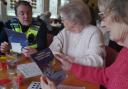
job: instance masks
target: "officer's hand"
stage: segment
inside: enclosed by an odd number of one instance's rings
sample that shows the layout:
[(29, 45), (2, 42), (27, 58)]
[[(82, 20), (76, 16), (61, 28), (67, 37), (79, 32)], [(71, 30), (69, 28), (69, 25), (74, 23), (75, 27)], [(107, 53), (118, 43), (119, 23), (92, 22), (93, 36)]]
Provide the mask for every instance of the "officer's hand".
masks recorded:
[(3, 42), (2, 44), (1, 42), (0, 50), (2, 53), (6, 53), (10, 51), (10, 47), (8, 43), (7, 42)]

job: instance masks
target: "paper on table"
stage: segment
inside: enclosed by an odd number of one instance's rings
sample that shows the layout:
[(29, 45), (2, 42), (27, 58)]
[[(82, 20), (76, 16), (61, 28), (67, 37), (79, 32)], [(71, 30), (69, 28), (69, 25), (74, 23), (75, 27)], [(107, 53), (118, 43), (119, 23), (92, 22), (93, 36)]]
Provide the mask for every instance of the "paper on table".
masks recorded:
[(22, 64), (18, 65), (17, 68), (25, 77), (26, 78), (34, 77), (35, 76), (42, 75), (42, 72), (41, 71), (36, 64), (37, 63), (31, 62), (33, 63)]
[(22, 47), (20, 43), (11, 43), (12, 49), (12, 51), (17, 53), (21, 53), (21, 51)]

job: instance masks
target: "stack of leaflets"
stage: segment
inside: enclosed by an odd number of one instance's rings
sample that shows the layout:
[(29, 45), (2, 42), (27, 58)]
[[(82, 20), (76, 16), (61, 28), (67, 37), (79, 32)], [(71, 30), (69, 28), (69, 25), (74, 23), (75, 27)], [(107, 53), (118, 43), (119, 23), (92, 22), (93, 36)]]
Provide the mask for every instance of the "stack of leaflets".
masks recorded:
[(5, 30), (7, 34), (10, 45), (11, 43), (12, 51), (17, 53), (21, 53), (21, 51), (24, 47), (28, 46), (28, 42), (25, 34), (23, 33), (17, 32), (10, 29), (5, 28)]

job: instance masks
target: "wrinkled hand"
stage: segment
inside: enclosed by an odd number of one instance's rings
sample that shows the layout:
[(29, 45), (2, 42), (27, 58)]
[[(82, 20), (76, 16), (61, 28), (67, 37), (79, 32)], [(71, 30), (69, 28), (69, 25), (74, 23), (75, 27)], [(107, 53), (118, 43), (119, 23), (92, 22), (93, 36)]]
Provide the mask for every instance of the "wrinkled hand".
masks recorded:
[(63, 54), (59, 55), (57, 55), (59, 54), (55, 55), (55, 58), (60, 61), (62, 65), (62, 69), (66, 71), (69, 71), (71, 68), (71, 66), (73, 62), (74, 58), (70, 56), (64, 55)]
[(9, 52), (10, 48), (9, 44), (7, 42), (3, 42), (2, 44), (1, 42), (0, 51), (3, 53)]
[(26, 47), (22, 50), (22, 52), (25, 56), (26, 57), (30, 57), (30, 55), (36, 53), (38, 51), (34, 48)]
[(43, 75), (40, 79), (42, 89), (56, 89), (55, 84), (50, 80), (46, 77), (43, 77)]

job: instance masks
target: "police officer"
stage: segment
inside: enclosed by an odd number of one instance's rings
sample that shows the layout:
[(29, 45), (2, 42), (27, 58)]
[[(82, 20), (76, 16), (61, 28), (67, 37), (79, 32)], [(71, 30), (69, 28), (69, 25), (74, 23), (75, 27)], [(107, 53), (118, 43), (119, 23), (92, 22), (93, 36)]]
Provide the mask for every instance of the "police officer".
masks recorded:
[[(25, 1), (20, 1), (16, 3), (15, 8), (15, 13), (17, 17), (18, 18), (13, 18), (5, 23), (5, 27), (17, 32), (20, 32), (25, 34), (27, 38), (29, 47), (26, 47), (23, 52), (25, 55), (26, 53), (29, 54), (30, 52), (33, 53), (37, 51), (37, 50), (41, 50), (45, 48), (46, 48), (47, 44), (47, 37), (46, 32), (47, 34), (46, 30), (47, 31), (46, 25), (42, 22), (40, 22), (40, 23), (32, 19), (32, 7), (29, 2)], [(9, 52), (10, 49), (10, 45), (9, 45), (7, 36), (4, 30), (2, 33), (2, 35), (0, 35), (0, 43), (1, 41), (0, 51), (3, 53)]]

